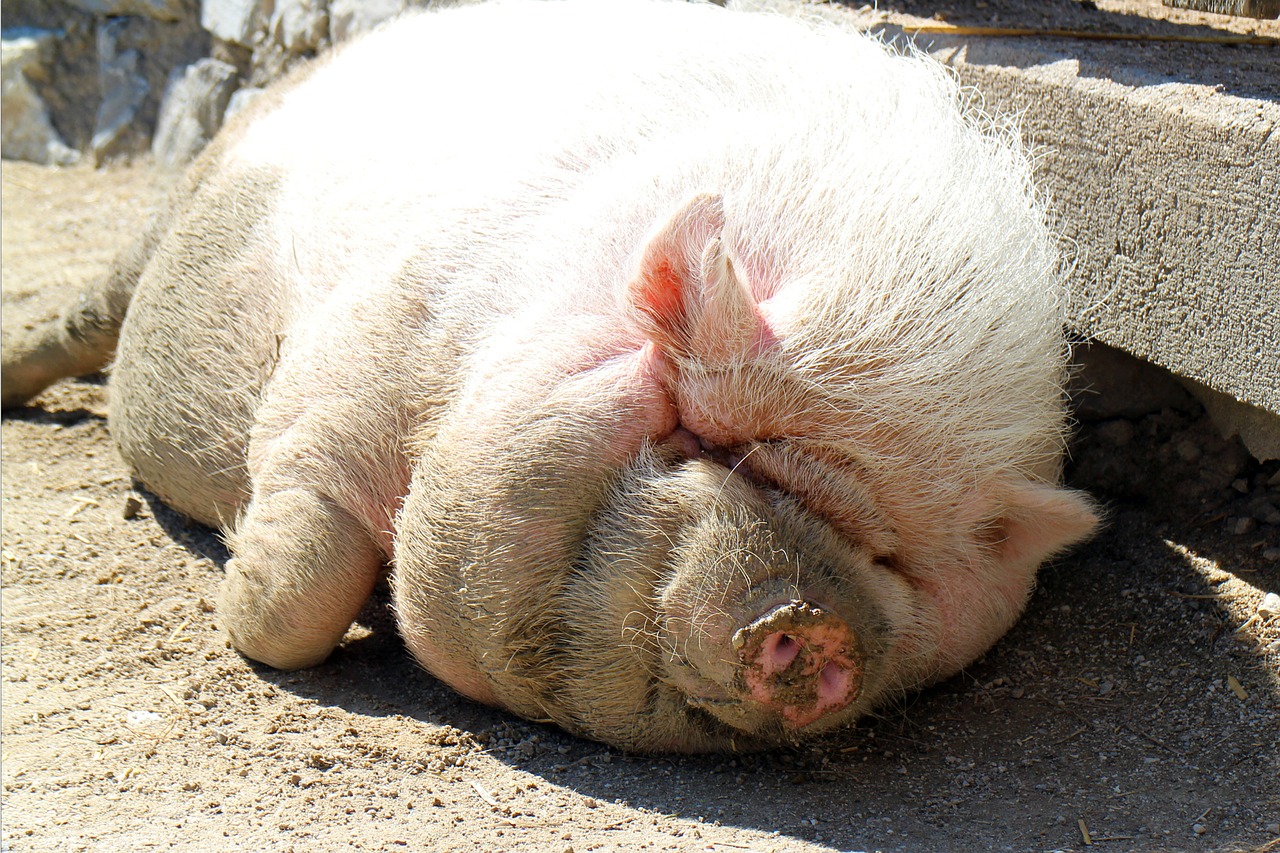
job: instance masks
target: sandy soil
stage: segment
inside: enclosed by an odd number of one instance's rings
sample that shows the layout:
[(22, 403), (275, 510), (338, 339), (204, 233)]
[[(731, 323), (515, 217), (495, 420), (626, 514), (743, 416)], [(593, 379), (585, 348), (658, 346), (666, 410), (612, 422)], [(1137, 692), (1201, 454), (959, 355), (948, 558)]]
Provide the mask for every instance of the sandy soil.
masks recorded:
[[(396, 635), (382, 590), (338, 653), (315, 670), (285, 675), (247, 662), (228, 647), (212, 608), (225, 554), (215, 534), (183, 519), (134, 486), (110, 443), (101, 381), (64, 382), (3, 420), (2, 825), (5, 850), (676, 850), (1098, 850), (1280, 851), (1280, 621), (1256, 613), (1265, 592), (1280, 592), (1280, 464), (1256, 464), (1234, 441), (1223, 441), (1190, 404), (1176, 403), (1146, 416), (1086, 422), (1078, 435), (1071, 478), (1110, 506), (1110, 526), (1094, 542), (1045, 570), (1025, 619), (990, 653), (965, 673), (813, 749), (752, 756), (660, 759), (630, 756), (462, 700), (415, 667)], [(143, 169), (53, 171), (7, 162), (2, 166), (4, 327), (44, 315), (103, 267), (159, 199), (160, 181)]]

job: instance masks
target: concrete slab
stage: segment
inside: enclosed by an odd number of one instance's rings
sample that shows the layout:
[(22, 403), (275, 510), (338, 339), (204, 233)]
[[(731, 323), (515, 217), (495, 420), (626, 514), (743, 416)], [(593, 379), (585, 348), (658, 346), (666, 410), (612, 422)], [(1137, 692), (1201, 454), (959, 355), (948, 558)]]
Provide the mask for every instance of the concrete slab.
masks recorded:
[(1045, 57), (1046, 63), (1022, 68), (967, 62), (961, 48), (953, 58), (964, 79), (1021, 113), (1023, 131), (1039, 151), (1042, 187), (1050, 193), (1061, 233), (1074, 248), (1077, 301), (1072, 310), (1078, 330), (1255, 405), (1280, 413), (1280, 146), (1280, 104), (1219, 94), (1208, 97), (1184, 84), (1162, 83), (1141, 87), (1081, 75), (1078, 59)]
[[(1280, 446), (1280, 23), (1185, 13), (1161, 8), (1158, 1), (1018, 3), (957, 2), (942, 4), (905, 1), (858, 13), (891, 38), (915, 33), (915, 42), (954, 67), (962, 80), (980, 90), (989, 109), (1019, 115), (1022, 133), (1036, 153), (1038, 177), (1073, 261), (1073, 324), (1079, 333), (1127, 351), (1229, 398), (1216, 407), (1228, 411), (1232, 399), (1245, 407), (1230, 419), (1260, 459), (1273, 455)], [(959, 32), (920, 32), (920, 27), (958, 27)], [(1059, 35), (1017, 35), (1054, 29)]]

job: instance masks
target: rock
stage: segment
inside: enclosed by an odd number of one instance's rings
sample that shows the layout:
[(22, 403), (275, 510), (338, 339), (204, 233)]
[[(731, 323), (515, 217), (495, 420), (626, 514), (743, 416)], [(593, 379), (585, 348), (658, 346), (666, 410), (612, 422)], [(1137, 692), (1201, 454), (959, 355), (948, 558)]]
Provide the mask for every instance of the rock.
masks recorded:
[(202, 59), (192, 64), (173, 71), (164, 96), (152, 148), (157, 165), (166, 168), (179, 168), (193, 159), (219, 129), (236, 84), (237, 70), (232, 66), (214, 59)]
[(263, 0), (202, 0), (200, 20), (202, 26), (217, 38), (247, 47), (253, 47), (265, 15)]
[(1232, 520), (1231, 527), (1231, 532), (1235, 535), (1245, 535), (1251, 533), (1257, 529), (1258, 524), (1255, 518), (1249, 517), (1240, 517)]
[(102, 99), (96, 112), (93, 135), (90, 146), (96, 165), (116, 152), (126, 130), (134, 121), (143, 102), (150, 90), (147, 80), (139, 71), (140, 53), (134, 49), (120, 50), (120, 40), (129, 25), (130, 18), (114, 18), (103, 22), (97, 30), (97, 48)]
[(254, 102), (266, 90), (258, 87), (245, 87), (236, 91), (231, 97), (223, 116), (223, 123), (230, 121), (233, 117)]
[(406, 0), (332, 0), (329, 11), (329, 29), (331, 40), (335, 44), (366, 32), (403, 11), (407, 6)]
[(1175, 450), (1178, 456), (1183, 462), (1192, 463), (1199, 461), (1202, 456), (1202, 450), (1195, 442), (1189, 439), (1180, 439), (1175, 446)]
[(1270, 619), (1280, 616), (1280, 594), (1269, 592), (1264, 596), (1257, 609), (1257, 614), (1264, 619)]
[(298, 54), (317, 48), (329, 33), (329, 14), (326, 4), (328, 0), (278, 0), (270, 20), (269, 30), (275, 40), (291, 53)]
[(187, 11), (187, 4), (181, 0), (64, 0), (70, 5), (88, 13), (104, 17), (115, 16), (137, 15), (163, 21), (179, 21)]
[(1230, 396), (1185, 378), (1183, 383), (1203, 405), (1225, 439), (1238, 435), (1251, 454), (1260, 461), (1280, 459), (1280, 416), (1257, 406), (1237, 400)]
[(1134, 439), (1135, 429), (1131, 421), (1122, 419), (1103, 422), (1097, 428), (1097, 434), (1104, 442), (1115, 447), (1123, 447), (1127, 445)]
[[(1236, 440), (1229, 440), (1213, 449), (1212, 455), (1202, 459), (1200, 475), (1202, 480), (1214, 489), (1226, 489), (1247, 468), (1250, 458), (1250, 452)], [(1204, 437), (1211, 441), (1209, 436)]]
[(1252, 517), (1263, 523), (1273, 525), (1280, 525), (1280, 509), (1275, 506), (1265, 496), (1260, 496), (1249, 503), (1249, 510)]
[(2, 41), (0, 64), (3, 83), (0, 87), (0, 150), (5, 158), (27, 160), (46, 165), (68, 165), (79, 160), (79, 153), (67, 146), (53, 125), (46, 104), (30, 83), (30, 76), (42, 76), (59, 33), (49, 30), (21, 30), (7, 31)]

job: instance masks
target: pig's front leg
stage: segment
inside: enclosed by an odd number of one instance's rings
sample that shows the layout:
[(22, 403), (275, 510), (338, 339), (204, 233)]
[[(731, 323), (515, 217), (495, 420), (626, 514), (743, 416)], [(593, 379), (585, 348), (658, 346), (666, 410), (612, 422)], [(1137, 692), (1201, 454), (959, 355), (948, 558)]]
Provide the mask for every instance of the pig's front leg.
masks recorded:
[(473, 699), (507, 707), (534, 718), (547, 716), (541, 694), (546, 681), (534, 674), (548, 653), (543, 627), (554, 596), (579, 554), (586, 529), (614, 476), (648, 440), (660, 440), (676, 428), (676, 412), (666, 392), (668, 365), (650, 343), (613, 341), (608, 318), (561, 316), (523, 317), (489, 337), (494, 343), (473, 362), (468, 381), (443, 416), (420, 438), (409, 494), (397, 523), (394, 593), (401, 629), (412, 652), (433, 674)]
[(410, 479), (402, 445), (410, 420), (404, 388), (396, 385), (398, 373), (378, 367), (392, 362), (396, 353), (387, 351), (398, 338), (379, 325), (347, 323), (323, 314), (317, 324), (326, 335), (298, 335), (273, 376), (272, 385), (256, 412), (248, 462), (253, 497), (228, 538), (233, 557), (228, 563), (219, 606), (222, 620), (236, 647), (247, 656), (284, 670), (319, 664), (338, 644), (370, 594), (390, 554), (392, 519)]
[(301, 486), (256, 496), (229, 539), (234, 557), (228, 562), (217, 608), (235, 647), (245, 655), (279, 669), (292, 670), (321, 663), (339, 642), (372, 591), (382, 564), (382, 553), (371, 535), (338, 503), (315, 489)]

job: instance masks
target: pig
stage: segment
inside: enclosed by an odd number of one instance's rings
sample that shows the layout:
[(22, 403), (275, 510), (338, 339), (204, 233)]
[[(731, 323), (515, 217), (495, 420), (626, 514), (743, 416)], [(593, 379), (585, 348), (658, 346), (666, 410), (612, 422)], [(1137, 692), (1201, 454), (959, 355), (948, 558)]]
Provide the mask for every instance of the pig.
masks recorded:
[(1020, 615), (1040, 563), (1087, 536), (1098, 522), (1089, 498), (1058, 485), (1064, 442), (1064, 275), (1014, 130), (979, 113), (941, 66), (827, 22), (685, 3), (502, 2), (410, 15), (322, 58), (263, 95), (196, 160), (170, 205), (103, 279), (52, 323), (4, 338), (3, 404), (20, 405), (57, 378), (110, 367), (110, 432), (137, 479), (176, 510), (225, 532), (230, 551), (218, 604), (219, 620), (242, 654), (282, 670), (316, 666), (336, 647), (388, 566), (395, 614), (407, 647), (427, 671), (468, 698), (640, 753), (742, 750), (805, 742), (961, 669), (989, 648)]

